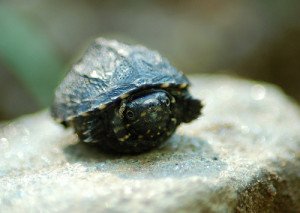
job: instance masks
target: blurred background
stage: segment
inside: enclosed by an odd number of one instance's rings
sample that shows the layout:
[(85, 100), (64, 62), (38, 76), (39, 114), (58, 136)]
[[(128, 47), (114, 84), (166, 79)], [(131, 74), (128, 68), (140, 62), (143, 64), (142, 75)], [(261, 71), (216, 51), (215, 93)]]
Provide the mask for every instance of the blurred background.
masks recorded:
[(85, 46), (94, 38), (98, 36), (117, 39), (133, 43), (140, 43), (157, 50), (169, 59), (172, 64), (187, 74), (198, 73), (225, 73), (274, 83), (282, 87), (286, 92), (300, 102), (300, 0), (229, 0), (225, 1), (217, 0), (126, 0), (4, 0), (0, 0), (0, 120), (12, 119), (26, 113), (34, 112), (51, 104), (54, 90), (67, 71), (74, 59)]

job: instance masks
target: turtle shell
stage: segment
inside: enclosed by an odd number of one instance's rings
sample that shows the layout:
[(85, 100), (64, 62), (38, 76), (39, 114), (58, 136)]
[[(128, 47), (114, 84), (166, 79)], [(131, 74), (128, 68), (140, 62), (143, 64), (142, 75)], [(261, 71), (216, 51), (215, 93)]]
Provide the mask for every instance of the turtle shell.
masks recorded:
[(149, 87), (155, 87), (159, 86), (164, 87), (172, 86), (177, 87), (185, 87), (189, 85), (188, 79), (157, 52), (138, 45), (134, 46), (127, 45), (113, 40), (108, 40), (101, 38), (97, 38), (87, 50), (78, 63), (73, 66), (71, 70), (56, 91), (54, 103), (52, 107), (52, 115), (57, 119), (63, 121), (69, 120), (75, 117), (93, 110), (97, 108), (101, 109), (120, 98), (124, 98), (128, 94), (137, 90)]

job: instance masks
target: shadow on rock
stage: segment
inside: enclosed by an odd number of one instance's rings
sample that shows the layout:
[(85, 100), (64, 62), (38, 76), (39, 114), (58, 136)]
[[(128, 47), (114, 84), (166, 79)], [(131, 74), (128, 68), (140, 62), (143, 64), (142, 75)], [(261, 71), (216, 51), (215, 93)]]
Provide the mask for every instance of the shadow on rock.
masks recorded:
[(193, 176), (202, 176), (211, 177), (218, 176), (220, 172), (224, 170), (227, 166), (213, 149), (209, 143), (199, 138), (176, 134), (162, 146), (150, 152), (138, 155), (117, 155), (102, 153), (97, 146), (83, 143), (79, 143), (65, 147), (64, 152), (68, 161), (71, 163), (81, 163), (90, 170), (114, 174), (122, 178), (135, 179), (151, 179), (171, 177), (178, 178)]

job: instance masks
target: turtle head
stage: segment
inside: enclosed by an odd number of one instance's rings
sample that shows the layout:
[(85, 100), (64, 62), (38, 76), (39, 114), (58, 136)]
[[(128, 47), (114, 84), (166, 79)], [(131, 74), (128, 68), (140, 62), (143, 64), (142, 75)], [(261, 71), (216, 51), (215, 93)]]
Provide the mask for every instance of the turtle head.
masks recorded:
[(171, 114), (171, 101), (168, 94), (163, 91), (153, 91), (155, 92), (146, 93), (142, 94), (131, 100), (127, 104), (124, 113), (124, 118), (130, 132), (139, 138), (152, 139), (157, 137), (162, 134), (166, 130)]
[[(151, 90), (149, 91), (145, 91), (141, 93), (133, 95), (125, 100), (116, 114), (115, 118), (113, 122), (114, 128), (113, 126), (114, 132), (119, 141), (128, 141), (132, 140), (139, 141), (155, 141), (169, 131), (172, 118), (171, 102), (172, 98), (166, 91), (162, 90)], [(172, 131), (176, 127), (172, 127)]]

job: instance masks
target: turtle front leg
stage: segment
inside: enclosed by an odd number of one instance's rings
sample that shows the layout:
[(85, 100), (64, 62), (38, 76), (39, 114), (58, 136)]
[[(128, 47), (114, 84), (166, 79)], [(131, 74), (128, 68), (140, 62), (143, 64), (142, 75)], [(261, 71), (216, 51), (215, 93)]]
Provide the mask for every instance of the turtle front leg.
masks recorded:
[(182, 122), (187, 123), (188, 123), (197, 118), (201, 115), (201, 111), (203, 107), (203, 106), (200, 100), (193, 98), (190, 93), (186, 90), (186, 91), (181, 92), (179, 96), (177, 92), (176, 101), (176, 107), (175, 111), (177, 115), (176, 117)]

